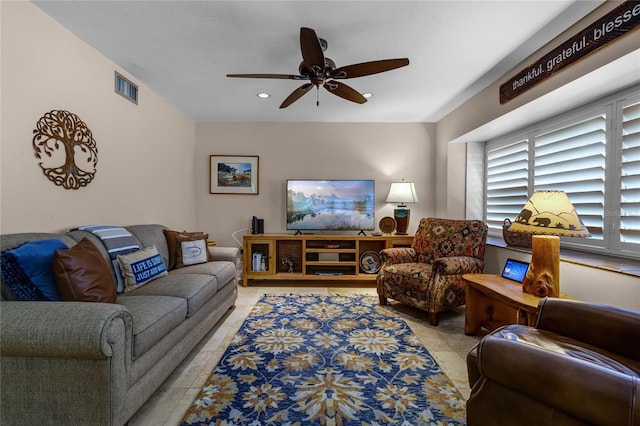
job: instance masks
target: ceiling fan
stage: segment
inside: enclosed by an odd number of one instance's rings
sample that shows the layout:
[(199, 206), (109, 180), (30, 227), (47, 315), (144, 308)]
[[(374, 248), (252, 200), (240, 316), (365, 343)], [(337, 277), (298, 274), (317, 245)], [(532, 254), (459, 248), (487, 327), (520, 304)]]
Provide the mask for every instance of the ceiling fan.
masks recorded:
[(227, 74), (227, 77), (246, 78), (288, 79), (295, 80), (307, 80), (311, 83), (306, 83), (294, 90), (281, 104), (279, 108), (286, 108), (300, 98), (315, 86), (319, 90), (320, 85), (331, 93), (347, 100), (361, 104), (368, 100), (357, 91), (349, 86), (336, 80), (360, 77), (392, 70), (409, 64), (409, 58), (390, 59), (373, 61), (355, 64), (337, 68), (333, 60), (324, 56), (323, 51), (329, 46), (324, 39), (318, 38), (313, 29), (302, 27), (300, 31), (300, 44), (303, 60), (299, 67), (299, 75), (275, 74)]

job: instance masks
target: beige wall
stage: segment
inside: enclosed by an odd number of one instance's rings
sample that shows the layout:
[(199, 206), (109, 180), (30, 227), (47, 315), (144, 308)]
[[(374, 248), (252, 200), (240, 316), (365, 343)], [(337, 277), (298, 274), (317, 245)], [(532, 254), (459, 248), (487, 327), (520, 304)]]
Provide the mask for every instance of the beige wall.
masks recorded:
[[(1, 1), (1, 17), (1, 176), (0, 232), (57, 231), (75, 226), (98, 223), (106, 224), (162, 223), (174, 227), (195, 227), (194, 173), (192, 168), (194, 153), (194, 122), (143, 85), (139, 86), (139, 105), (135, 105), (114, 92), (114, 70), (127, 74), (27, 1), (12, 2)], [(32, 146), (32, 133), (39, 118), (53, 109), (66, 110), (79, 116), (91, 130), (98, 147), (98, 163), (96, 177), (87, 187), (76, 190), (66, 190), (50, 182), (41, 171)]]
[[(233, 231), (249, 227), (252, 215), (265, 219), (265, 229), (267, 233), (283, 232), (285, 228), (285, 179), (376, 179), (376, 223), (384, 216), (393, 215), (393, 205), (384, 203), (391, 182), (403, 179), (414, 181), (421, 202), (410, 206), (412, 219), (408, 231), (415, 231), (419, 217), (434, 215), (434, 178), (435, 172), (434, 143), (435, 125), (425, 123), (196, 123), (196, 157), (195, 161), (197, 226), (224, 244), (236, 244), (230, 235)], [(209, 194), (209, 155), (259, 155), (259, 195), (247, 195)]]

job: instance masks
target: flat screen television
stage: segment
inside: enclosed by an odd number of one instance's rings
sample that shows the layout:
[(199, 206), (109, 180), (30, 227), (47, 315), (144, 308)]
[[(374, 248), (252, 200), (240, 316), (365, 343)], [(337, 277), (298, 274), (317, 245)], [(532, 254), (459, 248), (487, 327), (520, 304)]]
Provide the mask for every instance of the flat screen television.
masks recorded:
[(300, 231), (341, 231), (356, 230), (361, 231), (374, 229), (375, 193), (375, 180), (315, 180), (311, 179), (299, 180), (290, 179), (286, 181), (286, 229)]

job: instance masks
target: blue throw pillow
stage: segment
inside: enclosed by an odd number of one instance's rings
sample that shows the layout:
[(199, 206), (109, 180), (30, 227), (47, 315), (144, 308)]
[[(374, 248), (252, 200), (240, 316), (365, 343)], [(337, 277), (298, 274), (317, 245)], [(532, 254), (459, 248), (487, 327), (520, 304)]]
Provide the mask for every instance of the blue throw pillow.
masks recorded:
[(66, 244), (57, 239), (46, 239), (26, 242), (9, 250), (3, 250), (0, 255), (1, 274), (6, 286), (18, 300), (39, 300), (60, 301), (61, 297), (58, 291), (53, 274), (51, 262), (56, 249), (67, 249)]

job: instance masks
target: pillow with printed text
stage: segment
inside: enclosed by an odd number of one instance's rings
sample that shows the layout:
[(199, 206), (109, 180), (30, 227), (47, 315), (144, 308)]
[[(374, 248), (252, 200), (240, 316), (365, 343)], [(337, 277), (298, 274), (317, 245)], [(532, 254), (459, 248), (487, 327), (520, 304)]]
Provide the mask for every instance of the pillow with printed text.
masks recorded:
[(125, 283), (125, 292), (131, 291), (153, 280), (161, 277), (167, 275), (167, 269), (156, 247), (152, 246), (127, 254), (117, 256)]

